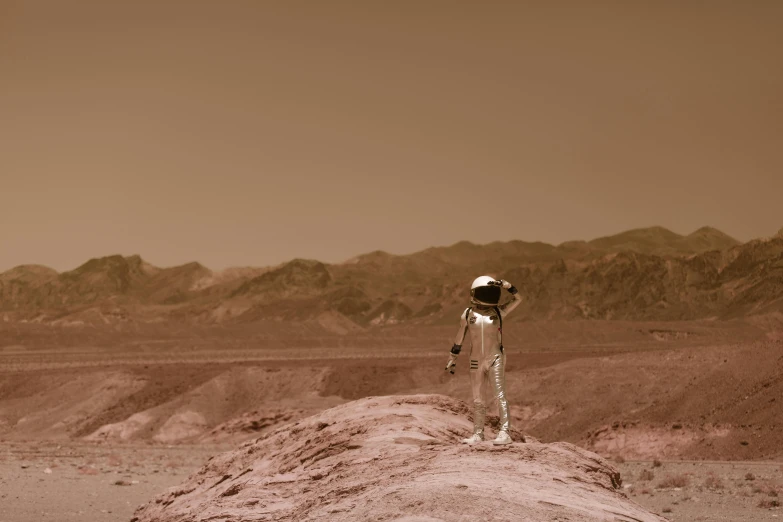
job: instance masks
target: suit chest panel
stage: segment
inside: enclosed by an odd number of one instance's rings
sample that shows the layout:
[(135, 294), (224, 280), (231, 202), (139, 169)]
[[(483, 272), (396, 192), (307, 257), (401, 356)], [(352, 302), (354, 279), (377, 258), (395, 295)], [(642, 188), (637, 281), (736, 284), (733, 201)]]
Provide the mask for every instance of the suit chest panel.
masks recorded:
[(491, 327), (498, 328), (500, 327), (499, 319), (497, 313), (492, 312), (492, 313), (485, 315), (480, 314), (476, 313), (471, 313), (468, 318), (468, 324), (469, 328), (473, 329), (482, 327), (485, 328)]

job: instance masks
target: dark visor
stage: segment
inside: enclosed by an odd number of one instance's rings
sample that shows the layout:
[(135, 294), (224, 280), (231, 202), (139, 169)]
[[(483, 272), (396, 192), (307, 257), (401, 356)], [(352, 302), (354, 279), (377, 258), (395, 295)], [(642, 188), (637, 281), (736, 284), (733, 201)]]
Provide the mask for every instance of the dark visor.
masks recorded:
[(498, 286), (482, 286), (474, 289), (473, 294), (474, 299), (483, 303), (492, 304), (498, 304), (501, 294), (501, 288)]

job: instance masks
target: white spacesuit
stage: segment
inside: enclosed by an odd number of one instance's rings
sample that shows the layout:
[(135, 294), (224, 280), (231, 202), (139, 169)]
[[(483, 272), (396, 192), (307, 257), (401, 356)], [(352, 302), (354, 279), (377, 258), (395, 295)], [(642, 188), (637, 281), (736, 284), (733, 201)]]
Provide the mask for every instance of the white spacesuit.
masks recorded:
[[(500, 445), (508, 444), (512, 442), (508, 432), (510, 427), (508, 403), (505, 392), (505, 355), (502, 343), (502, 319), (522, 302), (515, 287), (508, 282), (487, 276), (483, 276), (474, 280), (471, 289), (471, 307), (466, 309), (462, 314), (460, 327), (451, 351), (451, 355), (446, 367), (453, 374), (465, 335), (469, 331), (471, 341), (470, 364), (470, 376), (474, 406), (474, 426), (473, 435), (461, 442), (474, 444), (484, 440), (484, 425), (487, 406), (483, 392), (488, 380), (493, 392), (492, 401), (497, 400), (500, 420), (499, 431), (493, 444)], [(512, 299), (500, 306), (501, 288), (505, 289), (512, 295)]]

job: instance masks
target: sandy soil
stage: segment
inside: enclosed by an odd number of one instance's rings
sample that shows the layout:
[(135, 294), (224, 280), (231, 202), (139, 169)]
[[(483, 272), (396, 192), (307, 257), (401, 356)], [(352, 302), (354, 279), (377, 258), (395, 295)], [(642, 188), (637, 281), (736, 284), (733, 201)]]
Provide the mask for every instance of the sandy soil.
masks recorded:
[(783, 520), (783, 466), (782, 462), (662, 462), (627, 462), (617, 465), (624, 478), (624, 489), (632, 499), (653, 512), (660, 513), (673, 522), (686, 522), (697, 521), (710, 522)]
[(213, 454), (226, 448), (218, 446), (155, 447), (147, 445), (117, 445), (110, 447), (101, 445), (69, 442), (47, 443), (6, 443), (0, 445), (0, 522), (36, 522), (40, 521), (69, 522), (99, 521), (104, 522), (127, 522), (138, 505), (167, 488), (179, 483), (196, 470)]

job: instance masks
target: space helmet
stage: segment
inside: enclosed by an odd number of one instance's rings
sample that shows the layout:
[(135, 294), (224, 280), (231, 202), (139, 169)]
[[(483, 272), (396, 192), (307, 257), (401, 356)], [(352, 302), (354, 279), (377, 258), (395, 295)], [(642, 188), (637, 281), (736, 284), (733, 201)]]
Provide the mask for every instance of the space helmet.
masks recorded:
[(471, 286), (471, 302), (475, 304), (487, 306), (495, 306), (499, 303), (501, 295), (501, 286), (493, 277), (487, 276), (480, 276), (474, 280)]

